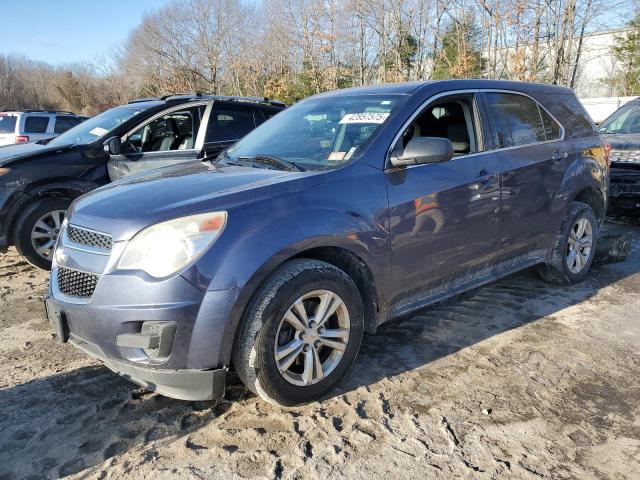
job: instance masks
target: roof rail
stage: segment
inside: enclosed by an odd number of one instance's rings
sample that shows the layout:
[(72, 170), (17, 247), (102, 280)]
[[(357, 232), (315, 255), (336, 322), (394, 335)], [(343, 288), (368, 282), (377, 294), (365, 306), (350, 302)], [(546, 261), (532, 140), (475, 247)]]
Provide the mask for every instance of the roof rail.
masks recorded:
[(151, 101), (158, 101), (161, 99), (158, 97), (142, 97), (144, 98), (139, 98), (131, 100), (127, 103), (130, 104), (139, 103)]
[(210, 100), (243, 102), (264, 104), (281, 107), (287, 106), (282, 102), (264, 97), (238, 96), (231, 96), (217, 95), (200, 92), (196, 92), (194, 93), (177, 93), (169, 94), (159, 97), (151, 97), (135, 99), (128, 102), (129, 104), (150, 101), (172, 101), (189, 99), (200, 98)]
[(38, 109), (18, 109), (17, 112), (30, 113), (49, 113), (77, 115), (73, 112), (69, 111), (58, 110)]

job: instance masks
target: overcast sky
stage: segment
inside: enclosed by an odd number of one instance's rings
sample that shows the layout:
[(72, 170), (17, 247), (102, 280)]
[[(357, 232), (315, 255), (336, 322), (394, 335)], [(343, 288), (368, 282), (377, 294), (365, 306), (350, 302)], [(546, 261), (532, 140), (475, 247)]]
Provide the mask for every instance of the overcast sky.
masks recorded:
[(6, 54), (16, 53), (23, 54), (33, 59), (45, 61), (54, 64), (94, 60), (97, 55), (103, 54), (124, 41), (130, 32), (141, 20), (145, 13), (165, 4), (167, 0), (0, 0), (0, 52)]

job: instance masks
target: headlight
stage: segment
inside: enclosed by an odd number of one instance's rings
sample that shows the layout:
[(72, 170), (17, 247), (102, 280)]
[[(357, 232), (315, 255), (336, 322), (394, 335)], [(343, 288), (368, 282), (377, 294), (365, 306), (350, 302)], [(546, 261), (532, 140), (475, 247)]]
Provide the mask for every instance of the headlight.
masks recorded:
[(619, 162), (640, 163), (640, 151), (634, 150), (611, 150), (609, 155), (610, 161), (615, 162)]
[(8, 174), (9, 172), (10, 174), (10, 169), (8, 168), (0, 168), (0, 177)]
[(141, 270), (156, 278), (163, 278), (175, 273), (184, 267), (204, 252), (209, 246), (213, 244), (223, 231), (227, 218), (227, 212), (213, 212), (180, 218), (156, 224), (146, 228), (135, 235), (126, 247), (118, 264), (118, 269), (129, 270)]

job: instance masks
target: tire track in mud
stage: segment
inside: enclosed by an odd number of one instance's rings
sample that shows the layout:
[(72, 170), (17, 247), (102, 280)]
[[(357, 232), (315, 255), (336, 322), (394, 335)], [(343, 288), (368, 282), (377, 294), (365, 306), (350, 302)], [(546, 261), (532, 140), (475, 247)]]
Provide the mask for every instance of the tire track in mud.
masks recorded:
[[(356, 364), (337, 392), (325, 400), (295, 409), (279, 409), (253, 398), (236, 378), (230, 377), (227, 399), (217, 402), (180, 402), (144, 392), (68, 347), (57, 345), (45, 335), (28, 350), (13, 353), (12, 365), (30, 364), (31, 378), (0, 390), (0, 478), (55, 477), (67, 474), (82, 478), (153, 478), (157, 475), (205, 478), (351, 478), (384, 477), (427, 478), (439, 476), (483, 478), (590, 477), (594, 471), (580, 465), (567, 472), (558, 470), (557, 465), (572, 461), (578, 451), (588, 462), (589, 454), (581, 449), (608, 441), (603, 428), (634, 436), (631, 426), (598, 414), (591, 403), (604, 410), (613, 401), (616, 416), (628, 422), (632, 417), (633, 380), (640, 363), (625, 353), (626, 366), (618, 364), (623, 392), (609, 396), (603, 370), (617, 361), (614, 352), (605, 357), (606, 346), (592, 345), (552, 317), (591, 298), (602, 288), (622, 278), (621, 272), (604, 267), (596, 268), (592, 277), (580, 286), (556, 288), (543, 283), (532, 271), (523, 272), (420, 311), (410, 317), (381, 327), (378, 335), (366, 336)], [(584, 378), (585, 372), (568, 367), (572, 349), (564, 356), (548, 349), (557, 333), (603, 359), (601, 366), (594, 365), (593, 356), (581, 359), (589, 378), (602, 379), (596, 388)], [(15, 309), (11, 324), (34, 328), (28, 322), (41, 313), (31, 304), (24, 310)], [(8, 293), (13, 298), (24, 299), (30, 289), (24, 282)], [(30, 275), (27, 270), (14, 276), (20, 278)]]

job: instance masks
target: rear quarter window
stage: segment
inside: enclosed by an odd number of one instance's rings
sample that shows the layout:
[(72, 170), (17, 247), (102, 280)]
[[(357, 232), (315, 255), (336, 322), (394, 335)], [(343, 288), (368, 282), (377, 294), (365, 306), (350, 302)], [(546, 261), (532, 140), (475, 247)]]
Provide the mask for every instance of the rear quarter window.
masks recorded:
[(16, 117), (8, 115), (0, 115), (0, 134), (11, 134), (15, 133), (16, 123)]
[(591, 118), (577, 98), (573, 95), (563, 94), (547, 94), (543, 104), (554, 116), (560, 120), (565, 129), (565, 136), (568, 138), (582, 138), (597, 135), (595, 127)]
[(24, 133), (30, 133), (35, 134), (42, 133), (46, 133), (49, 121), (49, 117), (37, 116), (29, 116), (25, 119), (24, 128)]

